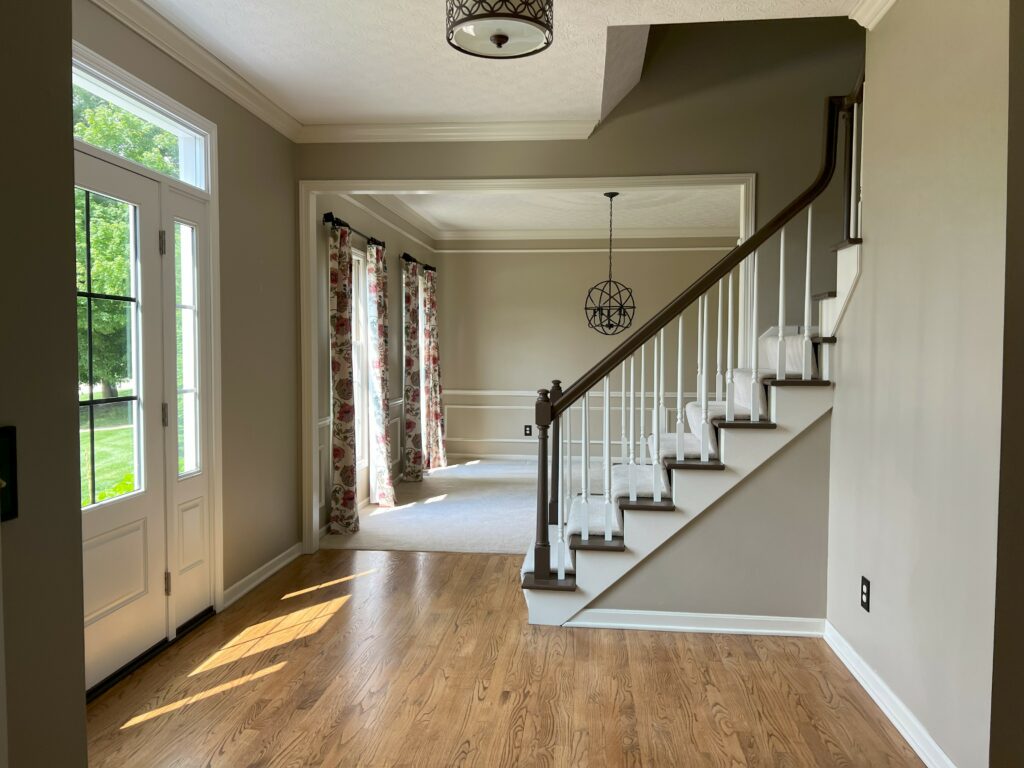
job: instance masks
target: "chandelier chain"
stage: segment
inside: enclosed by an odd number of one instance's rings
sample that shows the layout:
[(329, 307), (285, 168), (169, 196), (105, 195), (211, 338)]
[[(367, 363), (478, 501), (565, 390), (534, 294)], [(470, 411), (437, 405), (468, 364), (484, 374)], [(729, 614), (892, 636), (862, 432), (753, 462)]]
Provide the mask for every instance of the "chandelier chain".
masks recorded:
[(608, 278), (610, 282), (612, 279), (612, 261), (613, 215), (613, 211), (614, 197), (609, 197), (609, 269)]

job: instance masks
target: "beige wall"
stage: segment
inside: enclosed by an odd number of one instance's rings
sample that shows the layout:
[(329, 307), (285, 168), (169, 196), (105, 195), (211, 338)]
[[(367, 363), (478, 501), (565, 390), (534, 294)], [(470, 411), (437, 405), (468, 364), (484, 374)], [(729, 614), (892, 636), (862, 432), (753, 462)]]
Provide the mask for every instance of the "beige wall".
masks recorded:
[(218, 125), (223, 413), (224, 581), (228, 587), (300, 540), (299, 364), (298, 339), (297, 201), (293, 172), (293, 144), (236, 103), (103, 12), (89, 0), (74, 0), (73, 32), (75, 39)]
[[(836, 399), (832, 427), (828, 619), (913, 712), (958, 768), (987, 766), (993, 633), (1006, 222), (1008, 7), (1006, 0), (970, 4), (949, 0), (900, 0), (868, 37), (864, 138), (863, 273), (839, 332)], [(861, 574), (872, 580), (872, 610), (868, 614), (858, 606)]]
[(32, 128), (11, 134), (5, 160), (4, 241), (0, 287), (0, 359), (4, 360), (0, 384), (0, 425), (14, 425), (18, 431), (19, 518), (3, 524), (3, 598), (9, 754), (11, 766), (85, 767), (85, 729), (81, 531), (78, 479), (74, 236), (72, 216), (73, 161), (71, 143), (71, 11), (68, 3), (15, 3), (5, 9), (6, 37), (2, 50), (5, 72), (22, 74), (30, 61), (31, 76), (11, 76), (7, 96), (23, 115), (32, 115)]
[(783, 450), (654, 553), (591, 604), (588, 608), (731, 614), (810, 618), (825, 618), (827, 562), (830, 419), (826, 416), (789, 444)]

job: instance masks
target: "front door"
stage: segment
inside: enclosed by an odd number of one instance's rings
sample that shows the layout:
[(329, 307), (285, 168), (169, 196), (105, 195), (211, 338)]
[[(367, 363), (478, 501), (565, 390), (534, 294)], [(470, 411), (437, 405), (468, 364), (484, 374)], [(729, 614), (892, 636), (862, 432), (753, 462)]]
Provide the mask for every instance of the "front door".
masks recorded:
[(90, 688), (168, 636), (168, 606), (165, 594), (166, 542), (165, 514), (166, 482), (163, 425), (163, 307), (160, 247), (160, 187), (158, 182), (76, 150), (75, 155), (76, 182), (75, 197), (79, 367), (78, 384), (83, 548), (86, 687)]

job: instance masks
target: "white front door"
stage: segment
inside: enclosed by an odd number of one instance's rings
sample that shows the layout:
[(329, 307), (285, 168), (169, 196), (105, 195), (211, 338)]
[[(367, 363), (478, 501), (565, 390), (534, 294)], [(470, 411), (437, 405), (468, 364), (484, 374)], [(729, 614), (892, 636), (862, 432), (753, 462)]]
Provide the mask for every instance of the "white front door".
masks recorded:
[(81, 472), (86, 688), (96, 684), (168, 636), (168, 615), (164, 584), (166, 557), (165, 500), (165, 456), (162, 420), (163, 384), (163, 317), (159, 239), (161, 213), (159, 183), (76, 150), (76, 187), (75, 191)]

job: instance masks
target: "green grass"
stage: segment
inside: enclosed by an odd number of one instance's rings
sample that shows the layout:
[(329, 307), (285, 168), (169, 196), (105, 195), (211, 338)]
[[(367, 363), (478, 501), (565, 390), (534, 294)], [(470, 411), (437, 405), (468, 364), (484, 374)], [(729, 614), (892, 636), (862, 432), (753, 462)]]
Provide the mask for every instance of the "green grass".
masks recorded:
[[(134, 466), (134, 434), (131, 426), (97, 427), (95, 434), (96, 472), (96, 500), (100, 501), (122, 495), (135, 490)], [(83, 507), (92, 503), (90, 491), (91, 477), (89, 431), (85, 429), (80, 431), (81, 498)]]

